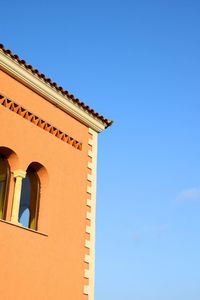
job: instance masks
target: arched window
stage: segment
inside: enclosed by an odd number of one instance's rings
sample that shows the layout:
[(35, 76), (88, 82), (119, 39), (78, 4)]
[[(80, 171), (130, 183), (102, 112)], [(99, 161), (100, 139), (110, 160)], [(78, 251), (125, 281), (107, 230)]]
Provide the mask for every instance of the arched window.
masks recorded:
[(30, 229), (37, 230), (38, 211), (39, 205), (40, 182), (36, 171), (30, 167), (29, 167), (27, 171), (27, 173), (26, 178), (23, 179), (21, 196), (19, 214), (19, 222), (25, 227), (32, 228)]
[(6, 208), (7, 200), (8, 182), (9, 184), (10, 170), (9, 165), (7, 160), (0, 155), (0, 219), (5, 219)]

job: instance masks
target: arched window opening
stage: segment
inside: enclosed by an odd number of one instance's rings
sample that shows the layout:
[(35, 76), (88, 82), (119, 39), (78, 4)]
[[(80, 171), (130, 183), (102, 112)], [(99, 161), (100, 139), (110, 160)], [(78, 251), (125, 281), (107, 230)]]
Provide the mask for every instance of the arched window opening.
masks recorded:
[(10, 173), (10, 168), (7, 160), (0, 155), (0, 219), (5, 219), (6, 210), (7, 200), (8, 185), (9, 181)]
[(27, 173), (26, 178), (23, 179), (21, 196), (19, 214), (19, 222), (25, 227), (27, 227), (34, 230), (37, 230), (38, 211), (39, 205), (39, 204), (40, 182), (37, 174), (35, 170), (29, 167), (27, 171)]

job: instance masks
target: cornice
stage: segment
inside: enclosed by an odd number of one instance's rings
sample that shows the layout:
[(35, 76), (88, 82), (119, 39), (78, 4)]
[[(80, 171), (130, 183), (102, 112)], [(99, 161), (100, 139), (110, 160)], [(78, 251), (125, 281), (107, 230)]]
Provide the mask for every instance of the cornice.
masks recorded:
[(60, 93), (41, 79), (36, 76), (30, 71), (25, 68), (12, 58), (8, 56), (2, 51), (0, 49), (0, 69), (1, 69), (37, 93), (56, 106), (72, 116), (90, 128), (94, 130), (98, 133), (102, 131), (106, 128), (106, 124), (105, 124), (87, 112), (82, 108), (71, 101), (67, 96), (65, 97)]

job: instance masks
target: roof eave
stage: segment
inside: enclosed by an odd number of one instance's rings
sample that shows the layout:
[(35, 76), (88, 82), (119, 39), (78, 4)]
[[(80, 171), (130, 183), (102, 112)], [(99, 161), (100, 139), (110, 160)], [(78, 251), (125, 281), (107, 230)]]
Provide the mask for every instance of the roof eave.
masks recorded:
[(37, 93), (52, 103), (78, 120), (85, 125), (99, 133), (103, 131), (107, 127), (111, 124), (107, 124), (90, 114), (81, 107), (76, 104), (68, 97), (63, 95), (47, 83), (33, 74), (33, 73), (13, 59), (7, 55), (2, 51), (0, 51), (0, 69), (1, 69)]

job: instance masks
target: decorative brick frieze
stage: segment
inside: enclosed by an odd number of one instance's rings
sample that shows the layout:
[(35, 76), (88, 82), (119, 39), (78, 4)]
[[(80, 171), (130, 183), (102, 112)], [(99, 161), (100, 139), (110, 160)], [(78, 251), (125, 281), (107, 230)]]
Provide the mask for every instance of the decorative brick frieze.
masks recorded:
[(7, 108), (30, 122), (35, 125), (53, 135), (57, 138), (66, 143), (69, 144), (75, 148), (79, 150), (82, 150), (82, 143), (69, 136), (69, 135), (63, 132), (57, 128), (38, 117), (13, 101), (7, 98), (2, 95), (0, 95), (0, 105), (1, 105)]

